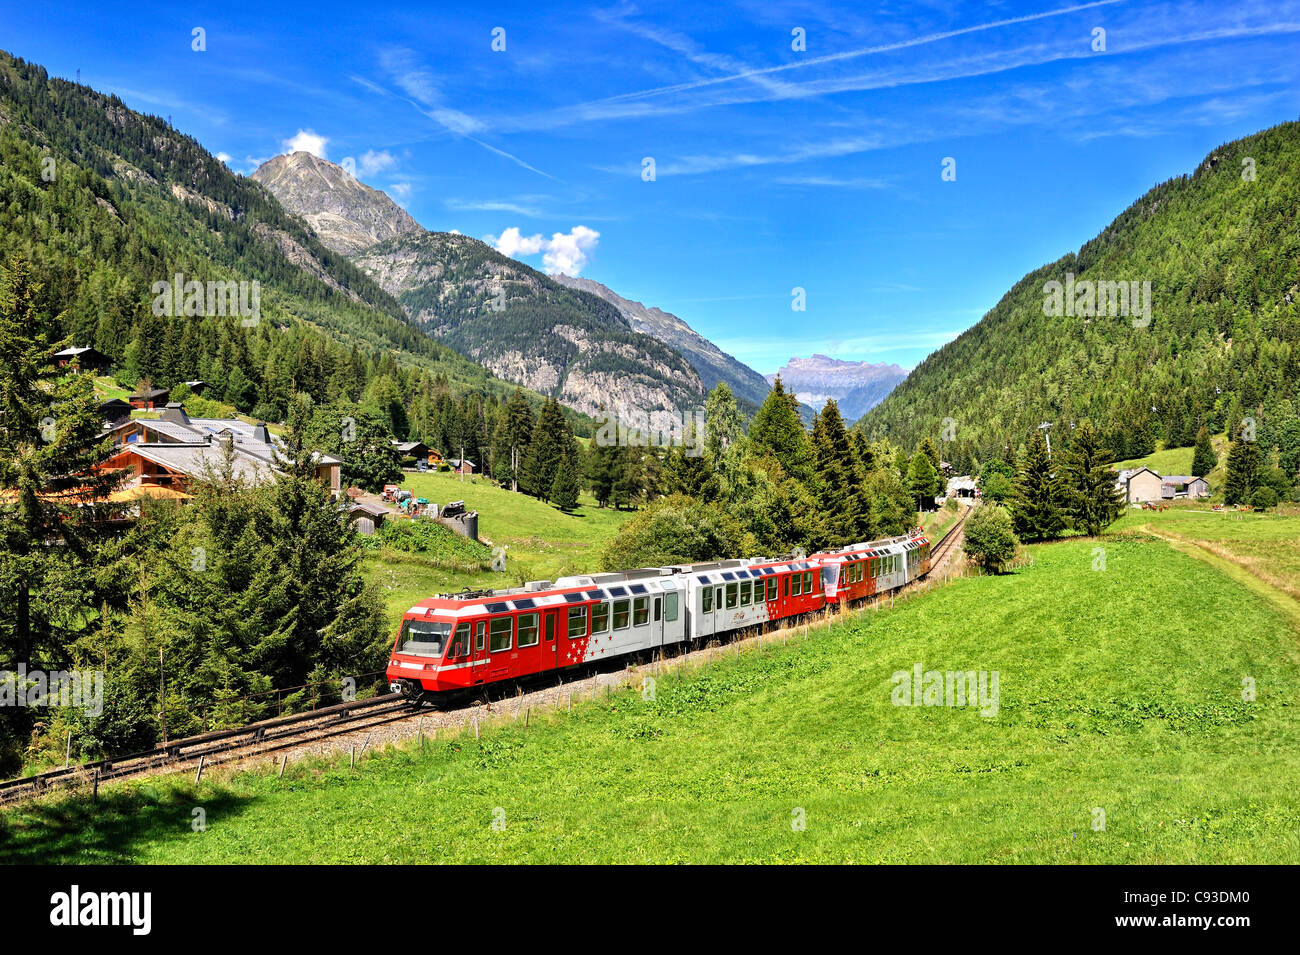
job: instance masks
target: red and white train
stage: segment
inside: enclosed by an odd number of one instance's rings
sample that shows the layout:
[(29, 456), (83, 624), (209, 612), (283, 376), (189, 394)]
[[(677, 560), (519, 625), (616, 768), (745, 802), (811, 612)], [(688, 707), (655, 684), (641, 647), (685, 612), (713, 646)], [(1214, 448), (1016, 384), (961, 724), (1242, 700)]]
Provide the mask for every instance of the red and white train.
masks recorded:
[(612, 572), (529, 583), (520, 588), (442, 595), (419, 602), (404, 615), (387, 671), (391, 689), (417, 701), (432, 699), (498, 682), (563, 671), (594, 662), (736, 634), (896, 589), (929, 572), (931, 543), (921, 532), (881, 541), (856, 544), (804, 557), (743, 559)]

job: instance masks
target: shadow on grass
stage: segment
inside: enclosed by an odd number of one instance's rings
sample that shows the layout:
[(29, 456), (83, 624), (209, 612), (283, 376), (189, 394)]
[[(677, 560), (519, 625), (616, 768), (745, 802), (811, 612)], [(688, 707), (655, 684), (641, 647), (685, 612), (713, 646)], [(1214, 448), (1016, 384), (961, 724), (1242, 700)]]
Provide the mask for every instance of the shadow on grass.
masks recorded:
[(77, 794), (18, 805), (0, 813), (0, 865), (51, 864), (125, 864), (139, 862), (139, 846), (187, 837), (195, 832), (196, 808), (201, 808), (208, 819), (217, 815), (225, 819), (248, 808), (254, 799), (205, 785), (197, 794), (191, 785), (147, 784), (102, 792), (96, 802), (87, 795)]

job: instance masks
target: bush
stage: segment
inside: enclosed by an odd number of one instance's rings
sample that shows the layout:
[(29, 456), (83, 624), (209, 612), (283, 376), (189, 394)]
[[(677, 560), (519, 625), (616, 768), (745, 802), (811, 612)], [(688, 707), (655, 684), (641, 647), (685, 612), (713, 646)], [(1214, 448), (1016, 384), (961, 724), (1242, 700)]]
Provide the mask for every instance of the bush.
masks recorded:
[(485, 545), (462, 536), (444, 525), (428, 518), (389, 518), (370, 539), (362, 538), (363, 545), (372, 549), (378, 546), (386, 546), (401, 552), (417, 554), (453, 565), (477, 564), (486, 566), (492, 559), (492, 550)]
[(977, 507), (966, 521), (963, 549), (977, 565), (993, 573), (999, 573), (1005, 564), (1013, 559), (1019, 542), (1014, 532), (1011, 515), (1004, 507), (986, 502)]
[(744, 555), (755, 545), (737, 521), (724, 511), (683, 495), (673, 495), (654, 502), (624, 524), (603, 551), (603, 564), (609, 570), (697, 562)]
[(1249, 502), (1254, 509), (1258, 511), (1264, 511), (1276, 507), (1279, 499), (1276, 491), (1272, 488), (1267, 486), (1256, 489), (1253, 493)]

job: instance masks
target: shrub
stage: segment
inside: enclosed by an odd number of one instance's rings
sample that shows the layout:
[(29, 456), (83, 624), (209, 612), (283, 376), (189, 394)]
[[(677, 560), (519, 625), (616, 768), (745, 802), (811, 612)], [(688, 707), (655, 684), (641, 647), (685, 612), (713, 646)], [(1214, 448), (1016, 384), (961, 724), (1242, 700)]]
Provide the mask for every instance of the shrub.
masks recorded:
[(977, 565), (993, 573), (999, 573), (1005, 564), (1012, 560), (1019, 542), (1014, 532), (1011, 515), (1004, 507), (986, 502), (977, 507), (966, 521), (963, 549)]
[(1264, 511), (1275, 507), (1278, 503), (1278, 494), (1273, 488), (1265, 486), (1257, 489), (1253, 493), (1249, 502), (1254, 509), (1260, 511)]

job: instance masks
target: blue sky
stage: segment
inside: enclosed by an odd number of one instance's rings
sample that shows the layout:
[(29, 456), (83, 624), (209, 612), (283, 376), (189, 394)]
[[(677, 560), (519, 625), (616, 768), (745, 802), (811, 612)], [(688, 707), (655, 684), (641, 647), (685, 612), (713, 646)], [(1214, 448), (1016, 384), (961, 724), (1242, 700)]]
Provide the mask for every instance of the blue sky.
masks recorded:
[[(1155, 182), (1189, 171), (1215, 145), (1300, 115), (1300, 2), (890, 3), (878, 6), (761, 0), (684, 5), (531, 3), (415, 6), (361, 3), (153, 4), (126, 2), (111, 5), (8, 4), (0, 24), (0, 47), (124, 99), (133, 108), (167, 117), (241, 173), (296, 144), (339, 162), (351, 156), (361, 178), (398, 199), (424, 227), (489, 237), (535, 268), (578, 270), (625, 296), (668, 309), (758, 371), (771, 372), (793, 355), (896, 362), (907, 368), (972, 324), (1024, 273), (1081, 245)], [(793, 288), (806, 289), (807, 311), (791, 310)], [(956, 160), (955, 181), (940, 176), (946, 157)], [(644, 158), (655, 159), (655, 181), (642, 179)], [(203, 29), (207, 50), (192, 50), (195, 27)], [(504, 29), (505, 51), (491, 49), (497, 27)]]

